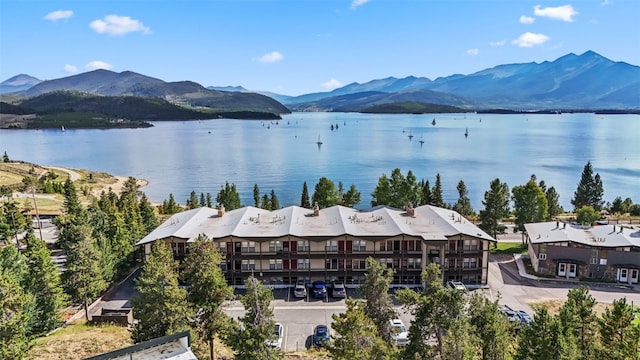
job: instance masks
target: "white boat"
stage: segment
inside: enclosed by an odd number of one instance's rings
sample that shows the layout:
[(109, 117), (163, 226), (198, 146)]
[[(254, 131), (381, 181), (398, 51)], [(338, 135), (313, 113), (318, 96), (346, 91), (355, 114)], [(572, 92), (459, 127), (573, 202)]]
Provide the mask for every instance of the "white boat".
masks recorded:
[(63, 132), (65, 131), (65, 127), (63, 125), (61, 128), (62, 133)]
[(412, 132), (411, 134), (411, 130), (408, 136), (409, 139), (411, 140), (413, 137)]
[(317, 143), (316, 141), (317, 145), (321, 145), (324, 143), (321, 141), (320, 134), (318, 137)]
[(466, 128), (465, 132), (464, 136), (465, 134), (465, 137), (468, 137), (468, 128)]

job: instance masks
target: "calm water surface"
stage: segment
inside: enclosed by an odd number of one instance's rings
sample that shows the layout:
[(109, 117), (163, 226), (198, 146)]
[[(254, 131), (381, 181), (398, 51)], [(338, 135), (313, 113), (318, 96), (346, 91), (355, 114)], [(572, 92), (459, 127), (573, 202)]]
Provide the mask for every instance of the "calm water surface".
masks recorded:
[[(152, 201), (161, 202), (172, 192), (178, 202), (184, 203), (192, 191), (216, 194), (225, 181), (236, 184), (244, 205), (253, 205), (253, 187), (257, 182), (262, 194), (275, 190), (282, 206), (299, 204), (303, 181), (307, 183), (311, 194), (319, 178), (325, 176), (348, 187), (354, 183), (362, 195), (362, 202), (355, 207), (367, 209), (371, 200), (371, 193), (383, 173), (389, 175), (394, 168), (400, 168), (405, 175), (409, 169), (420, 179), (429, 180), (433, 187), (436, 174), (441, 173), (445, 202), (455, 202), (458, 196), (456, 186), (460, 179), (466, 183), (475, 211), (483, 208), (481, 201), (492, 179), (498, 178), (512, 187), (526, 183), (532, 173), (557, 189), (562, 204), (567, 210), (584, 166), (588, 160), (602, 177), (607, 201), (612, 201), (616, 196), (629, 197), (636, 203), (640, 203), (640, 116), (579, 114), (539, 115), (440, 114), (434, 115), (380, 115), (341, 113), (293, 113), (279, 121), (215, 120), (179, 122), (155, 122), (153, 128), (101, 130), (0, 130), (0, 151), (6, 151), (11, 158), (42, 164), (88, 169), (149, 180), (149, 185), (142, 189)], [(323, 145), (316, 145), (319, 137)]]

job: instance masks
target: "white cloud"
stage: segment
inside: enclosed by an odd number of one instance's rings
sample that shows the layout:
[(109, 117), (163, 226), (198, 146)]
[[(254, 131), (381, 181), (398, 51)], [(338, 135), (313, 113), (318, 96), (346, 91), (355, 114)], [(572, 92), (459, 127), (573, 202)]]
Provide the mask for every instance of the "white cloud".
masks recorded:
[(505, 45), (507, 41), (505, 40), (501, 40), (497, 41), (492, 41), (489, 43), (491, 47), (503, 46)]
[(52, 21), (55, 21), (63, 19), (67, 19), (73, 16), (74, 12), (71, 10), (59, 10), (48, 13), (44, 18), (44, 19)]
[(542, 44), (549, 40), (549, 37), (543, 34), (537, 33), (526, 32), (518, 37), (518, 38), (512, 41), (512, 43), (520, 47), (526, 47), (528, 48)]
[(605, 0), (600, 4), (603, 6), (609, 5), (610, 4), (610, 0)]
[(330, 79), (330, 80), (322, 84), (322, 87), (329, 91), (343, 86), (341, 82), (333, 78)]
[(466, 52), (467, 54), (471, 56), (475, 56), (479, 54), (480, 50), (477, 48), (471, 48), (473, 49), (468, 49)]
[(352, 10), (356, 9), (358, 7), (363, 5), (369, 1), (370, 0), (352, 0), (351, 7)]
[(76, 66), (68, 64), (65, 64), (64, 67), (64, 71), (72, 74), (78, 72), (78, 70)]
[(534, 7), (534, 15), (542, 17), (547, 17), (552, 19), (561, 20), (567, 22), (572, 22), (574, 21), (573, 17), (579, 13), (570, 5), (566, 5), (557, 7), (550, 7), (542, 8), (539, 4)]
[(112, 15), (108, 15), (101, 19), (95, 20), (89, 24), (90, 28), (100, 34), (105, 33), (111, 35), (124, 35), (130, 32), (141, 32), (144, 34), (150, 34), (151, 30), (138, 20), (126, 16)]
[(85, 65), (85, 68), (90, 71), (100, 69), (109, 70), (113, 68), (114, 67), (110, 64), (103, 61), (95, 60), (90, 62)]
[(285, 58), (284, 57), (281, 53), (277, 51), (273, 51), (273, 52), (265, 54), (256, 60), (261, 63), (272, 63), (276, 62), (281, 61)]
[(533, 17), (531, 17), (523, 15), (519, 18), (520, 23), (527, 24), (531, 24), (535, 22), (535, 18)]

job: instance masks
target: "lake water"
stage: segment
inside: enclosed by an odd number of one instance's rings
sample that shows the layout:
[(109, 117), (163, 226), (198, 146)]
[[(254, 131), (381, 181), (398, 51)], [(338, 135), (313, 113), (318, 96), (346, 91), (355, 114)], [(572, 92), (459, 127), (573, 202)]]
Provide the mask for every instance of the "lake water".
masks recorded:
[[(325, 176), (347, 188), (353, 183), (362, 194), (361, 209), (369, 207), (373, 190), (382, 174), (390, 175), (393, 168), (400, 168), (404, 174), (411, 169), (418, 179), (429, 180), (433, 187), (436, 174), (440, 172), (445, 202), (457, 201), (457, 182), (464, 180), (475, 211), (481, 210), (483, 197), (492, 179), (499, 178), (511, 187), (525, 184), (532, 173), (559, 192), (561, 205), (568, 209), (584, 165), (590, 160), (595, 171), (602, 176), (606, 201), (612, 201), (616, 196), (629, 197), (636, 203), (640, 203), (640, 116), (579, 114), (541, 115), (444, 114), (430, 115), (380, 115), (345, 113), (294, 113), (277, 122), (220, 119), (216, 120), (176, 122), (155, 122), (153, 128), (101, 130), (0, 130), (0, 152), (6, 151), (11, 158), (41, 164), (87, 169), (146, 179), (150, 184), (142, 189), (152, 201), (161, 202), (172, 192), (178, 202), (185, 203), (191, 191), (211, 193), (214, 197), (225, 182), (236, 183), (243, 205), (253, 205), (253, 187), (257, 182), (262, 194), (275, 190), (282, 206), (299, 205), (303, 182), (307, 182), (311, 194), (319, 178)], [(331, 124), (339, 127), (331, 131)], [(319, 137), (323, 144), (316, 145)]]

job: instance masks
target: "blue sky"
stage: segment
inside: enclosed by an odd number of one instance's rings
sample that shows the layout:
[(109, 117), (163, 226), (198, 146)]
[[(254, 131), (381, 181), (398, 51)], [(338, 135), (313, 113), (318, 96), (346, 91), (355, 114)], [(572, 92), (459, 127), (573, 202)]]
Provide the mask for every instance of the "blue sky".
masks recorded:
[(168, 81), (193, 80), (205, 86), (242, 86), (248, 89), (292, 95), (326, 91), (355, 82), (361, 83), (380, 78), (413, 76), (434, 78), (456, 74), (468, 74), (501, 64), (552, 61), (563, 55), (593, 50), (610, 59), (640, 66), (640, 0), (575, 0), (571, 2), (514, 0), (292, 0), (288, 1), (214, 0), (191, 1), (113, 0), (56, 1), (0, 0), (0, 82), (22, 72), (43, 79), (53, 79), (98, 68), (106, 68), (118, 72), (130, 70)]

